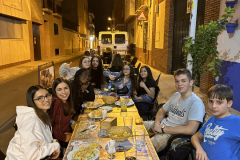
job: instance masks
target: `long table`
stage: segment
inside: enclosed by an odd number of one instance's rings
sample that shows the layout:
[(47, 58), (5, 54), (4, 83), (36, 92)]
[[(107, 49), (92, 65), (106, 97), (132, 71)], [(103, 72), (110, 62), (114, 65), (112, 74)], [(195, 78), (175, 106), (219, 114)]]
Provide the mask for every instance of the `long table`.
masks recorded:
[[(122, 146), (126, 146), (130, 150), (125, 151), (125, 152), (129, 152), (134, 154), (132, 156), (136, 157), (137, 154), (137, 160), (159, 160), (159, 158), (156, 152), (146, 131), (145, 143), (146, 143), (142, 150), (137, 150), (134, 144), (135, 144), (134, 135), (129, 137), (127, 141), (121, 142), (115, 142)], [(79, 116), (77, 125), (76, 125), (70, 141), (66, 151), (63, 160), (67, 160), (67, 155), (73, 150), (79, 148), (80, 144), (82, 146), (88, 146), (89, 144), (89, 138), (86, 130), (83, 134), (81, 131), (82, 131), (81, 126), (87, 123), (88, 123), (87, 116), (88, 113), (92, 111), (87, 109), (83, 112), (85, 113)], [(100, 119), (98, 120), (96, 119), (95, 125), (97, 125), (98, 126), (95, 132), (97, 135), (98, 133), (99, 141), (99, 148), (100, 154), (98, 159), (101, 160), (107, 160), (108, 158), (108, 154), (106, 149), (107, 143), (107, 142), (112, 139), (108, 138), (110, 137), (102, 136), (101, 133), (105, 133), (104, 131), (100, 130)], [(127, 116), (129, 116), (133, 117), (133, 123), (132, 130), (136, 129), (137, 128), (145, 128), (143, 124), (136, 124), (135, 121), (136, 118), (140, 118), (138, 111), (135, 105), (133, 106), (129, 106), (127, 109)], [(114, 104), (110, 106), (113, 107), (113, 110), (107, 114), (107, 117), (117, 117), (117, 126), (124, 126), (123, 122), (123, 118), (121, 115), (121, 108), (119, 107)], [(118, 152), (118, 151), (114, 154), (115, 156), (114, 160), (124, 160), (125, 158), (124, 152)]]

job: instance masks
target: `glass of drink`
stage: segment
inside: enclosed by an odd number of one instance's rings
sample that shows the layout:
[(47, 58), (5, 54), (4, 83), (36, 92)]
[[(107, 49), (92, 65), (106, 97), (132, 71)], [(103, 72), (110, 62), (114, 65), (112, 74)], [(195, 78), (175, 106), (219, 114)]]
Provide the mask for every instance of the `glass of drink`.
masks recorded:
[(143, 148), (145, 145), (145, 132), (144, 128), (137, 128), (133, 131), (135, 131), (135, 138), (136, 148)]

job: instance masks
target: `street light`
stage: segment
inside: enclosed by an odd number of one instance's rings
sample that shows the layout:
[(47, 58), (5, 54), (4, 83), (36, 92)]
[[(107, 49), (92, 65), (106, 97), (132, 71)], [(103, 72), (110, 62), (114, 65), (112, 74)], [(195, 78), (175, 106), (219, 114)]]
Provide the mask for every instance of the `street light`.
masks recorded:
[(113, 19), (110, 17), (108, 17), (108, 21), (111, 21)]
[(109, 27), (106, 29), (110, 30), (112, 28)]

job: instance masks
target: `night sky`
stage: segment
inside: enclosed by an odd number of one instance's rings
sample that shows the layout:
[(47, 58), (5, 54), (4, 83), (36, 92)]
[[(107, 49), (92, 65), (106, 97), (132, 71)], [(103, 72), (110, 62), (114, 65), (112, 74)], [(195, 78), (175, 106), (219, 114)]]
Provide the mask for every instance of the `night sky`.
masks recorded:
[(112, 12), (113, 8), (114, 0), (88, 0), (89, 13), (90, 12), (94, 13), (95, 19), (93, 20), (95, 27), (96, 36), (98, 36), (98, 32), (101, 31), (105, 31), (107, 30), (108, 22), (107, 18), (110, 17), (112, 17)]

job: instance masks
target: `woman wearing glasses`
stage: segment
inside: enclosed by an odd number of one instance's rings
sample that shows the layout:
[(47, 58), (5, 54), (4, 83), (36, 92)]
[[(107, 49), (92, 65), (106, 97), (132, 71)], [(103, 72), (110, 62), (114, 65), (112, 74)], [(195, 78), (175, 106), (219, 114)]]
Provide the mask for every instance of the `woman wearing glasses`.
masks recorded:
[(96, 55), (94, 55), (91, 60), (91, 64), (92, 66), (90, 72), (91, 70), (91, 75), (92, 77), (91, 82), (95, 89), (96, 88), (101, 89), (101, 85), (103, 84), (103, 71), (102, 62), (100, 56)]
[(22, 160), (44, 159), (44, 158), (48, 157), (52, 159), (56, 159), (59, 155), (60, 151), (60, 146), (58, 142), (52, 138), (51, 127), (51, 122), (50, 118), (47, 113), (47, 110), (50, 108), (52, 100), (52, 95), (48, 93), (48, 91), (40, 86), (31, 86), (27, 91), (26, 97), (28, 106), (17, 106), (16, 110), (17, 112), (16, 122), (18, 129), (10, 142), (7, 150), (7, 154), (6, 159), (9, 160), (15, 159)]
[[(53, 137), (57, 139), (59, 142), (62, 148), (66, 149), (72, 134), (72, 130), (70, 124), (72, 120), (72, 116), (75, 112), (72, 102), (71, 94), (70, 89), (70, 85), (68, 81), (66, 79), (62, 78), (58, 78), (54, 80), (52, 87), (52, 92), (54, 96), (52, 103), (51, 110), (51, 114), (53, 130)], [(61, 158), (64, 155), (60, 155)]]
[(74, 108), (77, 114), (78, 115), (83, 112), (82, 107), (83, 102), (88, 101), (94, 101), (95, 99), (94, 89), (90, 82), (91, 78), (90, 72), (87, 69), (83, 68), (79, 70), (78, 70), (75, 75), (74, 81), (72, 83), (72, 95)]
[(79, 63), (79, 67), (70, 67), (70, 66), (72, 62), (68, 64), (69, 63), (64, 63), (60, 66), (59, 71), (60, 78), (61, 77), (63, 77), (70, 81), (74, 80), (74, 76), (79, 69), (82, 68), (89, 69), (91, 65), (91, 64), (90, 60), (88, 56), (84, 56), (80, 59)]
[(124, 95), (129, 95), (133, 96), (133, 91), (135, 90), (136, 80), (136, 79), (134, 75), (134, 71), (132, 66), (130, 65), (125, 65), (123, 68), (123, 70), (120, 76), (114, 80), (113, 84), (114, 84), (117, 89), (117, 94)]

